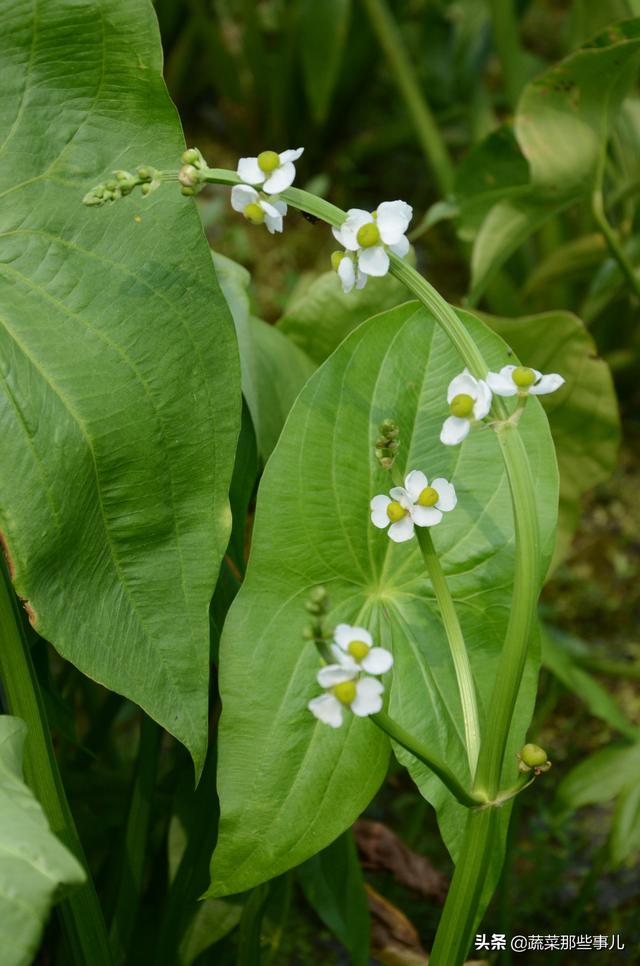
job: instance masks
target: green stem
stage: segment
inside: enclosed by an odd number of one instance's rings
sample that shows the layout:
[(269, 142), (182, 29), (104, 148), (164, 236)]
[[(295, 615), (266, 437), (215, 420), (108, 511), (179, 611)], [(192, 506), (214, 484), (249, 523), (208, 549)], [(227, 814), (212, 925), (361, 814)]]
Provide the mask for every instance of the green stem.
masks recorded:
[(614, 230), (607, 219), (601, 190), (595, 190), (592, 197), (592, 209), (594, 217), (606, 241), (612, 256), (617, 262), (631, 289), (638, 298), (640, 298), (640, 280), (634, 268), (623, 249)]
[(510, 106), (514, 109), (524, 83), (524, 73), (517, 17), (515, 6), (515, 0), (490, 0), (494, 39), (501, 65), (504, 84)]
[(83, 865), (87, 876), (86, 882), (69, 893), (60, 905), (65, 934), (75, 963), (85, 966), (110, 966), (112, 959), (103, 915), (68, 803), (54, 753), (43, 701), (36, 676), (16, 599), (4, 566), (0, 564), (0, 673), (10, 712), (25, 721), (28, 730), (25, 751), (24, 767), (26, 780), (38, 799), (46, 815), (52, 831)]
[(631, 680), (640, 680), (640, 663), (634, 663), (601, 658), (578, 654), (579, 655), (572, 655), (572, 660), (577, 664), (590, 670), (610, 676), (618, 677)]
[(125, 835), (123, 860), (121, 868), (120, 881), (110, 933), (111, 944), (115, 963), (124, 963), (134, 928), (141, 895), (150, 816), (155, 785), (161, 730), (153, 720), (144, 715), (142, 720), (135, 778), (133, 786)]
[(480, 729), (474, 681), (462, 631), (452, 597), (428, 528), (418, 528), (416, 533), (428, 574), (436, 597), (447, 636), (457, 679), (463, 715), (467, 753), (471, 777), (475, 776), (480, 746)]
[(436, 774), (451, 792), (460, 804), (468, 808), (476, 808), (485, 804), (485, 800), (468, 792), (444, 762), (432, 755), (429, 749), (403, 728), (384, 711), (371, 715), (371, 719), (378, 727)]
[(384, 0), (363, 0), (372, 26), (391, 70), (399, 91), (412, 118), (422, 150), (436, 180), (440, 193), (445, 196), (449, 194), (453, 187), (454, 173), (453, 165), (447, 148), (430, 107), (421, 89), (419, 81), (404, 44), (397, 26)]

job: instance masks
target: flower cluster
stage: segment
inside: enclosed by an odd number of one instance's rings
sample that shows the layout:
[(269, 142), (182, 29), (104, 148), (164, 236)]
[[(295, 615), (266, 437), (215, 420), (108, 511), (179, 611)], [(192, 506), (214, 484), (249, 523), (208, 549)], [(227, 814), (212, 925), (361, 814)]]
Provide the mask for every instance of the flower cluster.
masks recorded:
[(149, 166), (140, 166), (134, 173), (124, 170), (113, 171), (113, 177), (97, 185), (84, 195), (83, 205), (98, 207), (117, 200), (130, 194), (136, 187), (140, 186), (143, 195), (147, 195), (154, 191), (160, 186), (162, 179), (161, 173)]
[(286, 203), (278, 195), (292, 185), (296, 174), (294, 162), (302, 155), (304, 148), (286, 150), (280, 153), (269, 150), (261, 152), (258, 156), (241, 158), (238, 163), (237, 172), (243, 183), (233, 187), (231, 195), (231, 204), (233, 209), (243, 214), (247, 220), (256, 225), (264, 223), (270, 233), (283, 232), (283, 219), (289, 209)]
[(435, 478), (430, 485), (423, 471), (413, 470), (406, 476), (403, 487), (398, 486), (391, 488), (389, 497), (383, 494), (375, 496), (370, 503), (372, 524), (380, 529), (389, 527), (388, 535), (391, 540), (398, 543), (410, 540), (414, 535), (414, 526), (431, 527), (436, 525), (443, 519), (443, 513), (453, 510), (458, 502), (454, 486), (443, 478)]
[(326, 692), (308, 702), (308, 708), (320, 721), (334, 728), (340, 727), (343, 721), (343, 711), (348, 707), (356, 716), (366, 717), (382, 710), (384, 686), (377, 676), (386, 673), (393, 666), (393, 658), (390, 652), (381, 647), (374, 646), (370, 633), (363, 627), (340, 624), (335, 628), (333, 642), (330, 649), (337, 662), (320, 669), (317, 674), (317, 682)]
[(346, 250), (334, 252), (332, 256), (332, 264), (339, 276), (346, 294), (354, 288), (363, 288), (369, 276), (380, 277), (388, 273), (390, 263), (388, 250), (402, 258), (409, 251), (409, 242), (405, 234), (413, 214), (412, 207), (400, 200), (384, 202), (372, 213), (356, 208), (350, 209), (341, 227), (332, 229), (335, 238)]

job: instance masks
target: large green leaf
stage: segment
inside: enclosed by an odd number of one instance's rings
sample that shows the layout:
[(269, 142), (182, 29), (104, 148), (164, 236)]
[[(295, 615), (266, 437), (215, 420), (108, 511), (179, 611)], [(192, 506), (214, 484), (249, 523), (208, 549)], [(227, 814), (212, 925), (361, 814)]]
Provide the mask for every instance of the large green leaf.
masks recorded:
[(28, 966), (32, 963), (50, 907), (60, 886), (80, 884), (85, 880), (85, 873), (77, 861), (51, 832), (40, 805), (22, 780), (23, 747), (27, 729), (23, 721), (14, 717), (0, 716), (0, 947), (3, 966)]
[[(213, 894), (237, 893), (317, 853), (347, 827), (372, 798), (385, 772), (389, 742), (370, 721), (352, 718), (337, 732), (317, 722), (305, 707), (317, 690), (314, 677), (320, 663), (313, 646), (303, 641), (306, 597), (317, 583), (328, 587), (332, 604), (329, 622), (365, 623), (396, 656), (390, 691), (390, 713), (432, 746), (465, 779), (461, 712), (452, 664), (438, 613), (416, 543), (395, 545), (369, 521), (369, 499), (389, 487), (388, 475), (374, 464), (371, 451), (381, 419), (394, 417), (402, 431), (401, 465), (454, 479), (459, 495), (459, 506), (435, 530), (434, 537), (457, 604), (484, 713), (495, 678), (509, 610), (514, 559), (510, 496), (497, 441), (490, 431), (475, 432), (458, 448), (444, 447), (437, 439), (446, 410), (446, 385), (463, 366), (448, 339), (423, 308), (412, 302), (379, 315), (357, 328), (310, 380), (296, 402), (264, 475), (259, 492), (252, 551), (245, 582), (230, 611), (221, 642), (220, 685), (222, 700), (218, 784), (221, 806), (220, 840), (212, 861)], [(520, 422), (539, 497), (543, 553), (547, 564), (553, 548), (557, 493), (555, 461), (546, 418), (534, 399)], [(460, 808), (437, 780), (411, 757), (401, 752), (422, 792), (436, 804), (450, 849), (456, 853), (460, 831)], [(532, 656), (516, 716), (507, 763), (508, 778), (515, 779), (515, 752), (523, 740), (535, 690), (535, 661)], [(479, 321), (463, 312), (461, 316), (494, 368), (509, 360), (507, 347)]]
[[(640, 53), (640, 17), (613, 25), (526, 86), (518, 103), (514, 123), (515, 135), (523, 157), (529, 165), (529, 187), (525, 192), (518, 186), (514, 197), (500, 200), (489, 212), (476, 237), (472, 255), (471, 296), (477, 300), (494, 272), (518, 246), (550, 216), (593, 190), (611, 127), (636, 70)], [(514, 160), (505, 187), (512, 193)], [(487, 191), (479, 183), (479, 197)]]
[(233, 326), (217, 284), (195, 207), (168, 184), (147, 199), (132, 195), (103, 210), (82, 207), (83, 194), (112, 171), (145, 162), (161, 168), (176, 167), (183, 147), (182, 131), (161, 79), (162, 54), (151, 4), (144, 0), (43, 0), (36, 9), (23, 0), (4, 9), (0, 56), (5, 64), (0, 104), (0, 276), (4, 284), (0, 325), (0, 524), (10, 551), (14, 582), (38, 631), (86, 674), (135, 701), (188, 747), (199, 768), (206, 750), (209, 646), (208, 605), (230, 528), (227, 494), (240, 415), (239, 379)]
[(557, 542), (554, 563), (554, 567), (566, 556), (581, 513), (581, 497), (609, 477), (615, 468), (619, 443), (620, 431), (617, 397), (608, 365), (597, 354), (595, 343), (581, 320), (571, 313), (558, 311), (512, 319), (482, 315), (487, 324), (509, 344), (520, 359), (543, 372), (561, 372), (567, 383), (556, 393), (541, 398), (547, 413), (556, 449), (560, 474), (560, 499)]

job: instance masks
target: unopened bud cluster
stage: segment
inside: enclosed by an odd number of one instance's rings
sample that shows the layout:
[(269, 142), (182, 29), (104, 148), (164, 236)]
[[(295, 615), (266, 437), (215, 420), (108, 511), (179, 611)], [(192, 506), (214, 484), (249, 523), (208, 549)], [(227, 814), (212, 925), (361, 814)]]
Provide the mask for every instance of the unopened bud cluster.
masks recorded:
[(161, 183), (160, 173), (154, 168), (149, 166), (139, 166), (134, 174), (125, 170), (115, 171), (113, 178), (99, 184), (90, 190), (83, 198), (83, 204), (90, 206), (100, 206), (117, 200), (130, 194), (136, 187), (140, 186), (143, 195), (148, 195), (159, 187)]
[(326, 590), (323, 586), (319, 586), (314, 589), (305, 603), (305, 608), (312, 617), (312, 622), (304, 629), (303, 636), (308, 640), (323, 641), (325, 636), (324, 627), (324, 620), (329, 609), (329, 598)]
[(552, 763), (547, 758), (546, 751), (536, 744), (528, 743), (521, 750), (517, 755), (519, 763), (518, 767), (520, 772), (525, 773), (532, 771), (537, 775), (547, 771), (552, 767)]
[(205, 181), (205, 173), (208, 167), (206, 162), (200, 151), (196, 148), (188, 148), (182, 155), (182, 165), (177, 176), (181, 186), (181, 193), (186, 196), (192, 196), (198, 193), (204, 185)]
[(396, 423), (390, 419), (385, 419), (379, 426), (379, 435), (375, 444), (375, 457), (383, 469), (387, 470), (391, 469), (396, 458), (400, 447), (399, 438), (400, 430)]

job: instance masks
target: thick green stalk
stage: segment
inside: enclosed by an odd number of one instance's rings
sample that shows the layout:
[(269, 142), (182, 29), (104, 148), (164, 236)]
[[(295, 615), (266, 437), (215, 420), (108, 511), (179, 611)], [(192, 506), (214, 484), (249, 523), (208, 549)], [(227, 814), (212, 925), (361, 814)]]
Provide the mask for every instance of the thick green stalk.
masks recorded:
[(52, 745), (43, 701), (14, 593), (4, 567), (0, 563), (0, 673), (10, 712), (25, 721), (28, 731), (26, 740), (24, 765), (26, 781), (40, 802), (53, 832), (83, 865), (87, 876), (86, 883), (73, 889), (60, 905), (65, 934), (75, 963), (79, 966), (111, 966), (112, 961), (104, 919), (65, 793)]
[(440, 193), (445, 196), (450, 193), (453, 187), (454, 169), (447, 147), (443, 139), (430, 107), (425, 97), (397, 26), (384, 0), (363, 0), (371, 23), (390, 68), (399, 91), (412, 118), (423, 152), (436, 180)]
[(141, 724), (136, 773), (133, 785), (126, 828), (118, 891), (110, 933), (113, 956), (116, 963), (124, 963), (131, 939), (140, 903), (149, 828), (149, 822), (155, 786), (161, 730), (153, 720), (144, 715)]
[(520, 42), (515, 0), (490, 0), (493, 34), (498, 55), (501, 65), (504, 84), (510, 107), (514, 108), (525, 81), (523, 65), (522, 50)]
[(383, 710), (371, 716), (371, 720), (383, 731), (436, 774), (461, 804), (468, 808), (475, 808), (484, 804), (485, 800), (470, 793), (466, 790), (446, 764), (431, 754), (430, 750), (396, 722)]
[(640, 299), (640, 279), (618, 239), (616, 233), (607, 219), (601, 190), (596, 190), (592, 197), (592, 209), (594, 217), (606, 241), (612, 256), (617, 262), (633, 293)]
[(456, 674), (463, 715), (467, 753), (471, 777), (475, 777), (480, 745), (480, 729), (474, 681), (462, 631), (453, 600), (428, 528), (418, 528), (416, 533), (428, 574), (436, 597), (447, 636)]

